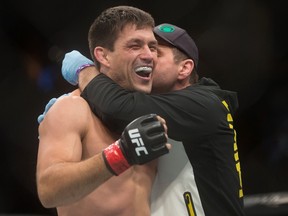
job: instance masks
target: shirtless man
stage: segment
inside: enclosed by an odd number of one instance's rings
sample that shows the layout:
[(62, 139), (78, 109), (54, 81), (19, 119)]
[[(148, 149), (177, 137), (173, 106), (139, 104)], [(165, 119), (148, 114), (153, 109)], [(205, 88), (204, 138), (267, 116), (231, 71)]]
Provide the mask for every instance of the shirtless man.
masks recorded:
[[(148, 122), (144, 120), (145, 125), (138, 123), (138, 129), (144, 143), (136, 142), (136, 144), (144, 145), (147, 151), (141, 150), (139, 156), (135, 155), (131, 158), (127, 147), (123, 150), (123, 146), (133, 143), (133, 139), (122, 134), (120, 140), (109, 146), (119, 138), (119, 134), (110, 132), (91, 111), (86, 101), (79, 96), (79, 92), (75, 91), (67, 97), (63, 97), (56, 102), (47, 114), (44, 121), (39, 125), (39, 146), (37, 166), (37, 185), (39, 198), (43, 205), (48, 208), (56, 207), (59, 216), (77, 216), (81, 215), (90, 216), (150, 216), (150, 210), (149, 200), (151, 189), (156, 172), (156, 163), (154, 159), (168, 152), (166, 144), (167, 138), (164, 132), (166, 128), (165, 121), (158, 116), (158, 121), (150, 117)], [(126, 89), (135, 90), (150, 93), (152, 85), (151, 74), (157, 55), (157, 42), (153, 34), (154, 20), (150, 15), (143, 11), (133, 7), (119, 6), (104, 11), (95, 21), (92, 25), (89, 32), (89, 43), (96, 64), (101, 72), (107, 75)], [(142, 129), (148, 126), (153, 129), (142, 133)], [(149, 164), (129, 167), (134, 164), (141, 164), (151, 161)], [(158, 135), (152, 138), (147, 135), (152, 133)], [(156, 144), (158, 148), (152, 148)]]

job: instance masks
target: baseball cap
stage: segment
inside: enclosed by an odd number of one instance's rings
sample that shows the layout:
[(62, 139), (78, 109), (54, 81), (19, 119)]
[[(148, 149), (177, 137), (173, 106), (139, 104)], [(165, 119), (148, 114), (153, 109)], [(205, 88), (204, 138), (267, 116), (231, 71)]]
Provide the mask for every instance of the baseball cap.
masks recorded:
[(194, 41), (185, 30), (177, 26), (171, 24), (165, 23), (164, 23), (154, 27), (154, 33), (162, 39), (186, 54), (187, 56), (193, 60), (196, 68), (197, 68), (198, 64), (199, 55), (198, 54), (198, 49)]

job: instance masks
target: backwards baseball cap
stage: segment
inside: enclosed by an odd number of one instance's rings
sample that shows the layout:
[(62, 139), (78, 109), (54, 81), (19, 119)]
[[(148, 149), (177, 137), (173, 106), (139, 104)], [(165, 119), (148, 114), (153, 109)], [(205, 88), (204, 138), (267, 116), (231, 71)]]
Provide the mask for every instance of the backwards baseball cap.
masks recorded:
[(190, 58), (194, 61), (195, 66), (197, 69), (199, 56), (198, 53), (198, 49), (194, 41), (185, 30), (172, 24), (164, 23), (154, 27), (154, 33), (165, 41), (167, 42), (178, 49), (183, 52)]

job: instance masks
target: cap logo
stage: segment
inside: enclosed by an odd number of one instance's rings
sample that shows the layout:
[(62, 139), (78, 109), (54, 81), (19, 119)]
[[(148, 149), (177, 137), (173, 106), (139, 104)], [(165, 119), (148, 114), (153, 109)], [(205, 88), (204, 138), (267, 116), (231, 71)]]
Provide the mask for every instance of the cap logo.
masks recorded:
[(159, 28), (160, 31), (166, 33), (171, 33), (175, 31), (175, 28), (173, 26), (169, 25), (161, 25)]

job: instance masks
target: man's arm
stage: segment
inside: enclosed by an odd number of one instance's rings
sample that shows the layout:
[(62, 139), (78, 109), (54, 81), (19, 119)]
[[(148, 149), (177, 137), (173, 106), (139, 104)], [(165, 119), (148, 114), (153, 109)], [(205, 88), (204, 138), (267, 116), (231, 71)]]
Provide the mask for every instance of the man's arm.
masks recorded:
[[(132, 127), (137, 128), (142, 136), (145, 146), (149, 154), (149, 157), (141, 155), (137, 157), (136, 145), (132, 143), (127, 134), (127, 130), (123, 132), (120, 139), (102, 151), (87, 159), (83, 160), (82, 155), (82, 145), (81, 140), (85, 137), (89, 123), (87, 120), (91, 114), (90, 108), (84, 100), (80, 97), (72, 97), (68, 96), (61, 99), (55, 103), (39, 127), (39, 137), (40, 141), (39, 145), (37, 167), (37, 185), (39, 197), (43, 205), (48, 208), (55, 207), (72, 203), (86, 196), (100, 185), (113, 176), (113, 174), (119, 175), (134, 164), (143, 164), (152, 160), (164, 154), (169, 153), (165, 145), (168, 136), (163, 132), (167, 130), (164, 120), (158, 117), (159, 121), (155, 121), (155, 117), (143, 117), (141, 121), (137, 119), (126, 127)], [(147, 131), (152, 130), (154, 135), (159, 137), (146, 137)], [(162, 148), (160, 151), (154, 150), (153, 146), (161, 144)], [(146, 132), (142, 126), (142, 121), (146, 121)]]
[(101, 153), (81, 162), (82, 152), (82, 147), (81, 140), (84, 136), (86, 132), (86, 122), (89, 112), (89, 107), (84, 103), (80, 97), (73, 99), (66, 97), (61, 100), (57, 101), (49, 111), (44, 120), (39, 127), (39, 145), (37, 167), (37, 187), (40, 200), (45, 207), (49, 208), (68, 204), (76, 201), (87, 195), (103, 182), (114, 175), (107, 170)]
[[(191, 92), (191, 89), (175, 91), (169, 93), (154, 95), (148, 95), (143, 93), (127, 91), (120, 86), (108, 77), (101, 73), (93, 78), (84, 89), (81, 95), (89, 104), (94, 113), (112, 130), (119, 132), (121, 132), (129, 122), (138, 117), (150, 113), (155, 113), (165, 119), (170, 129), (168, 132), (169, 137), (176, 140), (181, 140), (199, 135), (199, 130), (204, 126), (208, 130), (206, 122), (207, 118), (207, 110), (210, 106), (214, 106), (211, 100), (210, 94)], [(71, 70), (67, 74), (74, 76), (77, 68), (70, 67), (75, 59), (74, 54), (72, 53), (67, 53), (63, 62), (63, 67)], [(85, 77), (86, 71), (88, 68), (84, 68), (78, 75)], [(77, 64), (80, 66), (83, 56), (78, 60)], [(80, 84), (83, 88), (87, 82)], [(89, 67), (92, 71), (94, 67)], [(78, 52), (78, 55), (83, 55)], [(91, 77), (86, 80), (89, 80), (93, 77)], [(66, 80), (68, 79), (63, 75)]]
[(79, 82), (78, 86), (81, 92), (82, 92), (91, 80), (95, 77), (100, 74), (98, 70), (97, 70), (95, 66), (91, 66), (91, 67), (84, 68), (85, 72), (83, 73), (79, 73)]

